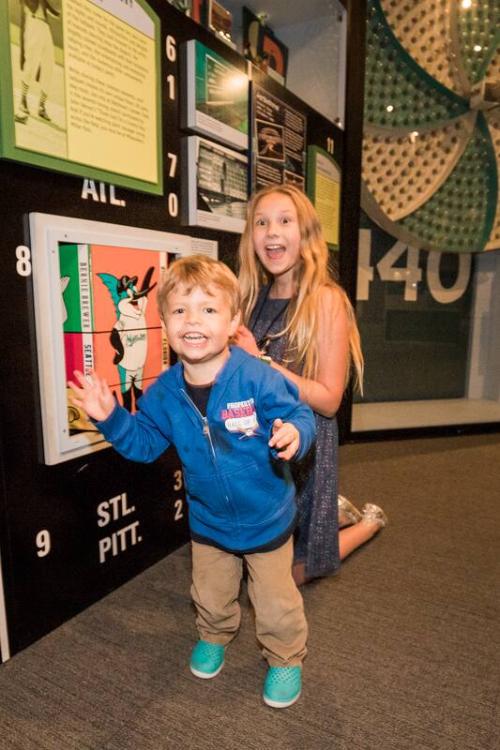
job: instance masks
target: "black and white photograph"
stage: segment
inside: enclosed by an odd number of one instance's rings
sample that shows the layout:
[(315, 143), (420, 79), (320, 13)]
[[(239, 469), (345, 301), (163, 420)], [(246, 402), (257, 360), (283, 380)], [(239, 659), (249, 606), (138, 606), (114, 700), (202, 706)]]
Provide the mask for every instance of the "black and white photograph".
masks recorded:
[(64, 47), (61, 0), (9, 0), (9, 10), (11, 34), (12, 89), (14, 104), (15, 142), (18, 147), (63, 158), (67, 157), (67, 119), (65, 95)]
[(183, 203), (185, 207), (184, 222), (189, 225), (196, 225), (220, 229), (232, 232), (241, 232), (244, 227), (248, 194), (248, 158), (242, 154), (197, 136), (191, 136), (183, 140), (184, 171), (183, 178)]

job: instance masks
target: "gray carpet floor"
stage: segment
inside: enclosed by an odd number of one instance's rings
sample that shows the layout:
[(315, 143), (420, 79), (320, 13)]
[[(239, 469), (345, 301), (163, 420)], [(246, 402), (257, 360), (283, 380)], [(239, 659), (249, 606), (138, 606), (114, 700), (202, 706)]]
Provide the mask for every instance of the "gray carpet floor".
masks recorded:
[(499, 608), (498, 585), (500, 474), (500, 434), (350, 445), (341, 448), (341, 490), (359, 504), (370, 500), (383, 506), (391, 519), (388, 528), (345, 561), (340, 575), (306, 586), (304, 596), (310, 626), (309, 655), (305, 663), (303, 696), (295, 706), (278, 712), (263, 705), (260, 696), (265, 667), (257, 648), (246, 592), (242, 591), (243, 621), (239, 636), (228, 649), (225, 668), (214, 681), (201, 681), (190, 674), (186, 664), (196, 635), (189, 595), (189, 549), (185, 546), (0, 667), (0, 748), (22, 750), (310, 750), (496, 750), (499, 746)]

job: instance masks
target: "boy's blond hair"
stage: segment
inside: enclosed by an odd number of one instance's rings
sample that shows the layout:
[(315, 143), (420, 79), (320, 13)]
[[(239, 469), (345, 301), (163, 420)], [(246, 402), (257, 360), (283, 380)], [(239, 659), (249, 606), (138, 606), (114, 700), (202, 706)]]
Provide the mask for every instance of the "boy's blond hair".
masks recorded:
[(209, 286), (215, 286), (225, 292), (228, 297), (232, 319), (240, 310), (241, 304), (238, 280), (231, 270), (222, 262), (201, 254), (184, 257), (173, 262), (164, 274), (157, 298), (159, 311), (162, 318), (165, 320), (167, 300), (171, 292), (182, 284), (189, 295), (194, 287), (200, 287), (204, 292), (210, 294)]

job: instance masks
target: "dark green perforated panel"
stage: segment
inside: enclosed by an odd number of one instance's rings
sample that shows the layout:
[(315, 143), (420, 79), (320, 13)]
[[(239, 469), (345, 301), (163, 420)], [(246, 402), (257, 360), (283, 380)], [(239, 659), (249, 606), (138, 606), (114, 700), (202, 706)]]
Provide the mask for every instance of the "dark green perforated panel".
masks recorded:
[(471, 83), (478, 83), (483, 78), (500, 42), (500, 0), (471, 0), (470, 7), (468, 2), (464, 3), (456, 0), (457, 20), (457, 27), (462, 64), (466, 71)]
[(425, 242), (462, 252), (481, 251), (486, 243), (492, 228), (494, 216), (496, 189), (496, 161), (491, 138), (483, 116), (479, 113), (475, 130), (459, 162), (439, 190), (419, 209), (400, 222), (401, 226), (408, 230), (415, 236), (423, 238)]
[(370, 124), (394, 128), (404, 127), (413, 130), (424, 125), (428, 126), (452, 119), (468, 111), (468, 102), (447, 89), (426, 73), (401, 46), (388, 25), (378, 0), (371, 0), (368, 9), (367, 44), (367, 57), (365, 87), (365, 118)]
[(366, 199), (363, 206), (374, 220), (395, 236), (430, 250), (453, 252), (481, 251), (500, 247), (500, 211), (497, 176), (500, 152), (496, 112), (500, 104), (496, 92), (500, 91), (500, 0), (368, 0), (363, 177)]

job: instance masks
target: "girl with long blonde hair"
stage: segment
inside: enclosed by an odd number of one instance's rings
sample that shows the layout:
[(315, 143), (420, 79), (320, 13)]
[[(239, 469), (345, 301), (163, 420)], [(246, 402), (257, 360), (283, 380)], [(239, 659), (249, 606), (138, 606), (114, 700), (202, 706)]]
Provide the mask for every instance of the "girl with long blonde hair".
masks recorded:
[(244, 323), (237, 332), (236, 344), (265, 361), (295, 383), (301, 398), (315, 411), (318, 431), (315, 450), (295, 468), (294, 475), (297, 485), (299, 514), (295, 545), (294, 577), (298, 583), (335, 572), (342, 558), (377, 532), (387, 520), (380, 508), (368, 503), (361, 513), (342, 497), (340, 506), (341, 520), (351, 526), (342, 531), (339, 548), (337, 499), (338, 431), (335, 417), (350, 379), (362, 391), (363, 361), (359, 333), (352, 306), (346, 294), (330, 273), (328, 266), (328, 250), (316, 211), (306, 195), (294, 185), (272, 185), (257, 192), (249, 202), (246, 226), (241, 238), (239, 250), (239, 278), (242, 297)]

